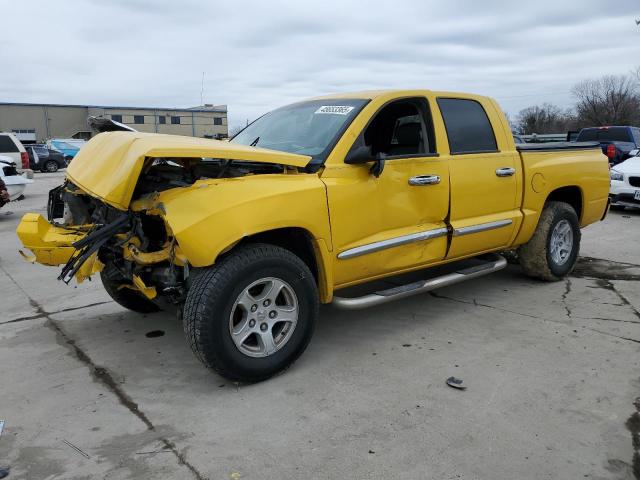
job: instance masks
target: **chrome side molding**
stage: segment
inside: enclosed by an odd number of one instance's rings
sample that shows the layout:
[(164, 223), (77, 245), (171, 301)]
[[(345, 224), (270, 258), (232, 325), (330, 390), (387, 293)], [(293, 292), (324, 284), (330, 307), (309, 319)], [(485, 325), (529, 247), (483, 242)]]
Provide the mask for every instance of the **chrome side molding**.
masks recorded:
[(443, 228), (434, 229), (401, 236), (368, 244), (352, 248), (344, 251), (338, 254), (337, 258), (342, 260), (352, 258), (390, 248), (415, 242), (427, 240), (444, 236), (448, 234), (448, 229), (443, 227)]
[(489, 254), (486, 263), (464, 269), (427, 280), (423, 280), (358, 297), (353, 298), (334, 296), (331, 304), (339, 308), (351, 310), (366, 308), (393, 301), (399, 299), (430, 291), (439, 288), (455, 284), (467, 280), (492, 273), (507, 267), (507, 262), (505, 258), (497, 254)]
[(476, 233), (482, 232), (503, 227), (509, 225), (513, 223), (511, 219), (505, 219), (507, 220), (502, 220), (480, 224), (463, 227), (453, 230), (453, 236), (461, 236)]

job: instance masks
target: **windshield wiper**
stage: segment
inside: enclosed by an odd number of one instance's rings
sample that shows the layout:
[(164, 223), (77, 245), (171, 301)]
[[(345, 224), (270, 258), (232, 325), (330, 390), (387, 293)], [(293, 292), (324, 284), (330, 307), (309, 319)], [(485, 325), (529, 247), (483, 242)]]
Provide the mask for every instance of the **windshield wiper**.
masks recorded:
[(249, 144), (249, 146), (254, 147), (257, 145), (260, 139), (260, 136), (259, 136), (257, 137), (256, 137), (254, 141)]

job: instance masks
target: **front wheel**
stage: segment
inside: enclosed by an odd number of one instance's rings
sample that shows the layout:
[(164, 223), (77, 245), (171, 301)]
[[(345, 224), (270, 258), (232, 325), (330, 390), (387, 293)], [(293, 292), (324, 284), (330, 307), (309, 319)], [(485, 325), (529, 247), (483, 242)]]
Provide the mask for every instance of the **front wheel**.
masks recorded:
[(581, 235), (577, 214), (573, 208), (567, 203), (555, 201), (550, 201), (545, 205), (534, 234), (527, 244), (520, 247), (517, 251), (519, 262), (523, 270), (527, 275), (547, 281), (557, 281), (569, 274), (573, 269), (578, 257)]
[(305, 350), (312, 336), (318, 314), (319, 298), (314, 278), (306, 264), (302, 260), (286, 249), (266, 244), (252, 244), (240, 248), (197, 276), (188, 291), (183, 313), (183, 322), (186, 336), (194, 353), (204, 364), (229, 380), (243, 382), (257, 382), (268, 378), (290, 366)]

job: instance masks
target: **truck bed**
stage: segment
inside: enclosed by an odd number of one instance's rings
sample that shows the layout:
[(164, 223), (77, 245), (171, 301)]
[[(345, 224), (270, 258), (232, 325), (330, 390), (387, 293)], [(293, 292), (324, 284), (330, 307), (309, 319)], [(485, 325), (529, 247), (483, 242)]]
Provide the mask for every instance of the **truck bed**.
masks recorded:
[(597, 148), (600, 149), (600, 144), (596, 142), (551, 142), (547, 143), (516, 144), (517, 151), (545, 151), (564, 150), (587, 149), (593, 149)]

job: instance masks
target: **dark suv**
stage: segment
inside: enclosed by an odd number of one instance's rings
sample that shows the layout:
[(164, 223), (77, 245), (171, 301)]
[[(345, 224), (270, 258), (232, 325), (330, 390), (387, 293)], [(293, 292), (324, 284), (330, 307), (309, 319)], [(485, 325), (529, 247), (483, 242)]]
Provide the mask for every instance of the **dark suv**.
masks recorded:
[(62, 153), (55, 150), (49, 149), (46, 145), (40, 144), (33, 144), (29, 145), (25, 145), (29, 157), (30, 169), (46, 172), (56, 172), (58, 169), (67, 167), (67, 163)]
[(615, 165), (629, 158), (629, 152), (640, 147), (640, 128), (629, 126), (603, 126), (597, 127), (583, 128), (579, 133), (576, 140), (578, 142), (599, 142), (603, 152), (609, 158), (610, 164)]

